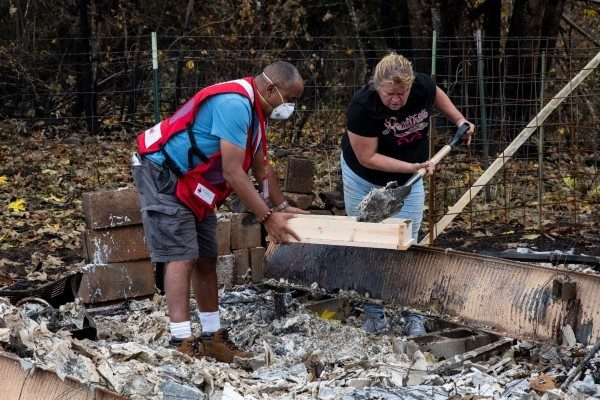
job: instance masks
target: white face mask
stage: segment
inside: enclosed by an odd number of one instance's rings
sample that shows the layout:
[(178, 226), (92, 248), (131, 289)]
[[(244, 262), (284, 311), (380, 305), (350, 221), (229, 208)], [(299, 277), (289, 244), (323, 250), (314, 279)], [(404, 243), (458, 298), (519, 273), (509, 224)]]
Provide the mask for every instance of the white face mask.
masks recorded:
[(295, 110), (295, 103), (286, 103), (281, 93), (277, 87), (267, 75), (263, 71), (263, 76), (272, 84), (274, 85), (283, 103), (273, 109), (270, 115), (271, 119), (283, 120), (289, 118)]
[(272, 119), (283, 120), (288, 118), (291, 116), (295, 109), (295, 104), (293, 103), (283, 103), (278, 106), (274, 108), (270, 115), (271, 120)]

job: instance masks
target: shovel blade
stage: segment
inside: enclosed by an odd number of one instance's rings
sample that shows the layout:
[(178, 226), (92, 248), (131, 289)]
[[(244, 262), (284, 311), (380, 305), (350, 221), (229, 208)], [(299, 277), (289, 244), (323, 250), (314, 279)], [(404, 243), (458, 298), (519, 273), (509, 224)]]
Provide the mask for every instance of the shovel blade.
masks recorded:
[(401, 209), (405, 199), (411, 191), (411, 186), (404, 186), (392, 188), (388, 186), (383, 188), (372, 189), (359, 205), (358, 210), (357, 221), (364, 222), (380, 222), (394, 214)]

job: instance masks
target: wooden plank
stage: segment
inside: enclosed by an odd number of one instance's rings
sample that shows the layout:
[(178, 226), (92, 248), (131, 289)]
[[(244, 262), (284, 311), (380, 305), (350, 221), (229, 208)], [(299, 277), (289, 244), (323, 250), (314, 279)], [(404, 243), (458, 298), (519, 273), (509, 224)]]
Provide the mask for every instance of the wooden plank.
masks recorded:
[(51, 399), (90, 400), (124, 400), (128, 398), (102, 388), (85, 385), (75, 378), (68, 377), (61, 379), (53, 371), (36, 368), (29, 370), (23, 369), (18, 358), (7, 353), (0, 353), (0, 388), (0, 400), (28, 400)]
[(406, 250), (414, 241), (411, 236), (412, 228), (412, 221), (398, 218), (388, 218), (380, 223), (358, 222), (355, 217), (318, 215), (298, 215), (288, 220), (289, 227), (300, 236), (302, 243), (308, 243), (347, 246)]

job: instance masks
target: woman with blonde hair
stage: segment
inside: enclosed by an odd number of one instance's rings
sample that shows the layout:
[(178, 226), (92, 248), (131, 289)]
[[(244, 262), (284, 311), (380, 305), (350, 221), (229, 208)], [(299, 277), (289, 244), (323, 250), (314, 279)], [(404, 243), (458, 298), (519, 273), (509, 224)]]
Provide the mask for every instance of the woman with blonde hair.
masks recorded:
[[(436, 166), (427, 161), (429, 154), (429, 118), (434, 109), (458, 127), (467, 122), (470, 127), (466, 134), (469, 145), (475, 127), (457, 109), (446, 94), (438, 87), (429, 75), (413, 72), (412, 63), (401, 55), (392, 52), (379, 61), (368, 84), (355, 93), (347, 109), (347, 129), (343, 136), (341, 162), (346, 213), (351, 216), (357, 216), (357, 207), (371, 189), (381, 187), (392, 181), (402, 185), (419, 169), (426, 168), (428, 175), (433, 172)], [(394, 217), (412, 220), (412, 237), (417, 240), (422, 219), (425, 195), (423, 180), (414, 184), (401, 209)], [(380, 321), (371, 321), (371, 326), (364, 326), (369, 331), (379, 331), (378, 327), (387, 325), (381, 309)], [(425, 333), (421, 324), (408, 332)]]

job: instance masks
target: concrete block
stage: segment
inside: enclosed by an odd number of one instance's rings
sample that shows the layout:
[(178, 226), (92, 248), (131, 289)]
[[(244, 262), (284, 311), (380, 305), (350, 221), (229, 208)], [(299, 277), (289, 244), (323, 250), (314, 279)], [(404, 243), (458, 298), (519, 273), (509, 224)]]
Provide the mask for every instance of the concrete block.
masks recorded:
[(99, 229), (122, 226), (141, 224), (141, 214), (138, 193), (135, 187), (129, 187), (113, 190), (83, 193), (83, 209), (87, 229)]
[(261, 227), (253, 214), (231, 214), (231, 250), (246, 249), (253, 247), (257, 247), (261, 246)]
[(290, 205), (296, 207), (303, 209), (307, 209), (312, 206), (314, 201), (316, 198), (313, 193), (307, 194), (283, 192), (284, 196), (287, 200)]
[(227, 254), (218, 256), (217, 261), (217, 273), (218, 283), (220, 287), (225, 287), (226, 289), (230, 289), (234, 286), (235, 263), (235, 258), (233, 254)]
[(237, 249), (232, 252), (235, 259), (235, 264), (234, 283), (239, 284), (245, 283), (248, 279), (251, 272), (250, 269), (250, 254), (249, 249)]
[(230, 219), (219, 217), (217, 224), (217, 236), (218, 254), (220, 255), (231, 254), (231, 221)]
[(153, 295), (155, 292), (155, 281), (153, 264), (148, 260), (142, 260), (133, 262), (104, 264), (89, 264), (82, 268), (83, 275), (78, 294), (86, 304), (98, 303), (124, 299), (128, 299)]
[(261, 282), (264, 278), (264, 269), (265, 255), (266, 249), (263, 247), (257, 247), (249, 249), (249, 253), (251, 274), (251, 280), (256, 283)]
[(289, 156), (287, 159), (285, 179), (284, 187), (286, 191), (298, 193), (309, 193), (313, 192), (314, 185), (315, 165), (314, 161), (308, 157)]
[(83, 233), (83, 244), (84, 256), (86, 263), (101, 264), (106, 264), (124, 262), (148, 259), (149, 255), (145, 242), (145, 236), (142, 224), (108, 229), (86, 230)]

